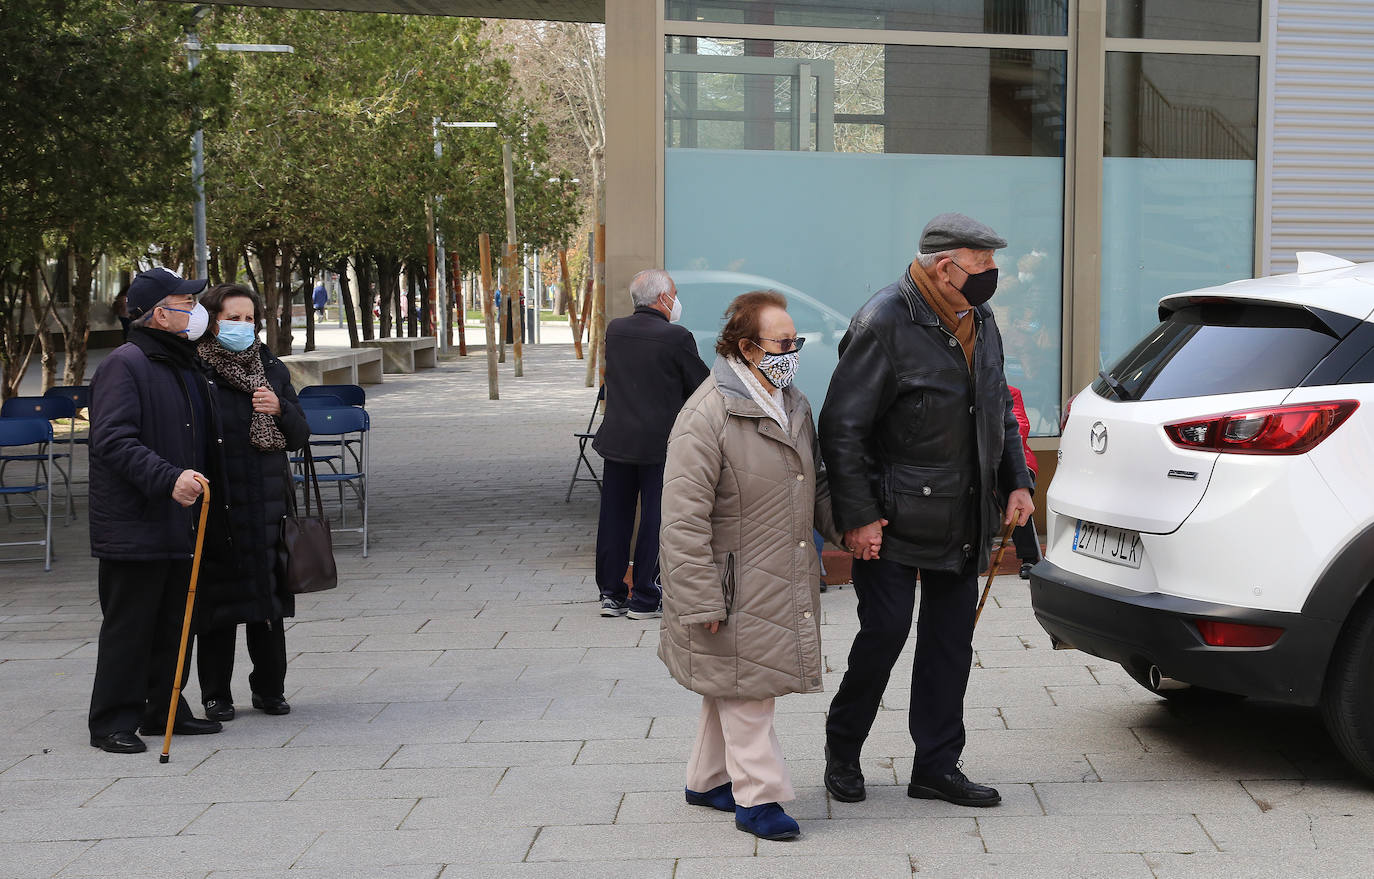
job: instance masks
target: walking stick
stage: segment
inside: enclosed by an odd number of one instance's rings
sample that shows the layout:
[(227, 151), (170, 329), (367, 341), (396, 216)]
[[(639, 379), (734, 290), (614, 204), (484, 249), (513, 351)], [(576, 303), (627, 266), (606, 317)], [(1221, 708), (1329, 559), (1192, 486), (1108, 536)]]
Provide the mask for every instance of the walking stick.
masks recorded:
[(176, 669), (171, 696), (168, 708), (163, 748), (159, 759), (159, 763), (168, 763), (171, 742), (176, 713), (181, 693), (182, 682), (201, 560), (211, 493), (208, 481), (197, 475), (196, 480), (202, 485), (201, 509), (181, 635)]
[(1014, 518), (1006, 527), (1002, 535), (1001, 545), (989, 570), (987, 581), (977, 608), (974, 625), (976, 626), (988, 598), (994, 577), (998, 571), (1005, 551), (1011, 539), (1011, 535), (1016, 525)]

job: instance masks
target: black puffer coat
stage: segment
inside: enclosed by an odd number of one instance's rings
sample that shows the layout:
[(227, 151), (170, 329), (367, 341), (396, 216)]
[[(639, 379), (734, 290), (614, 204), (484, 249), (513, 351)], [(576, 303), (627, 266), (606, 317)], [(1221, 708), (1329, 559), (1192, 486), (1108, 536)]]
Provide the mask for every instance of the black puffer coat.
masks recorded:
[[(257, 450), (248, 440), (253, 401), (250, 393), (235, 388), (215, 372), (211, 385), (217, 400), (222, 427), (222, 456), (226, 476), (218, 493), (214, 495), (198, 589), (198, 616), (202, 631), (243, 622), (260, 621), (294, 615), (294, 596), (276, 583), (275, 567), (281, 522), (287, 511), (289, 484), (287, 452)], [(253, 349), (263, 357), (267, 381), (279, 399), (282, 411), (276, 420), (291, 452), (301, 449), (309, 440), (309, 429), (285, 365), (257, 342)]]

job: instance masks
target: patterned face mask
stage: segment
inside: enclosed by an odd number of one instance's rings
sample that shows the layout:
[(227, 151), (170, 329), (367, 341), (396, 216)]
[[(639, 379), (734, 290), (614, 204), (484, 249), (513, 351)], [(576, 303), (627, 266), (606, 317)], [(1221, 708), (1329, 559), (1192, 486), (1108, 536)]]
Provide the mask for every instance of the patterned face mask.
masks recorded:
[(764, 352), (764, 356), (757, 365), (758, 369), (771, 384), (780, 390), (784, 389), (791, 385), (799, 365), (799, 352), (795, 350), (787, 353), (775, 354), (767, 351), (755, 343), (755, 346)]

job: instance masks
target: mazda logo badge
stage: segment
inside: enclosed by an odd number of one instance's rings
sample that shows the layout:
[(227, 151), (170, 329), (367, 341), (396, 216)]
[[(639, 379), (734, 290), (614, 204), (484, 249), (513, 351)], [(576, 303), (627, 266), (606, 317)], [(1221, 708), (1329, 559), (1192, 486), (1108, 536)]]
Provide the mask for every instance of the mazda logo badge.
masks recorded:
[(1089, 436), (1089, 443), (1092, 451), (1098, 454), (1102, 454), (1106, 452), (1108, 442), (1107, 429), (1106, 425), (1099, 421), (1092, 426)]

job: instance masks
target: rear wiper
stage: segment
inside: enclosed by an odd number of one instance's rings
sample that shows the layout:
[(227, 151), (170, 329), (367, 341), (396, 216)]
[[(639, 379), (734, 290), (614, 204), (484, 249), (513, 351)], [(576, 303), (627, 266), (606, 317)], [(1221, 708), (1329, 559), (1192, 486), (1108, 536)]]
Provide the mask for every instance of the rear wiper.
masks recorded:
[(1121, 401), (1130, 401), (1133, 399), (1122, 383), (1108, 372), (1104, 370), (1099, 370), (1098, 374)]

